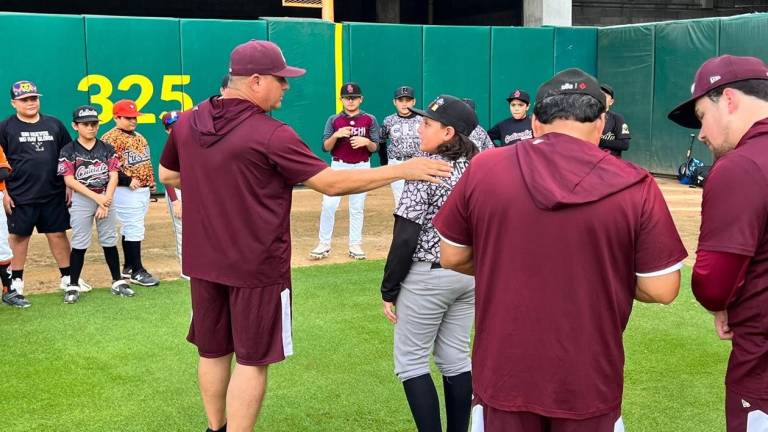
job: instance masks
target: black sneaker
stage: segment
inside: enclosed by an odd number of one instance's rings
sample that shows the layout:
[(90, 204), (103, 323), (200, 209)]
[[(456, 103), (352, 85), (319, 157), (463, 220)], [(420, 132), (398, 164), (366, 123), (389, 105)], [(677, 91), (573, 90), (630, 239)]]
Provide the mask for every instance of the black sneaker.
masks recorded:
[(122, 280), (120, 280), (113, 283), (111, 289), (111, 293), (118, 296), (125, 297), (131, 297), (135, 295), (135, 293), (130, 287), (128, 283)]
[(129, 279), (131, 276), (133, 272), (131, 268), (127, 266), (124, 266), (122, 270), (121, 275), (124, 279)]
[(149, 287), (159, 285), (159, 281), (155, 278), (147, 271), (144, 269), (142, 269), (133, 273), (130, 278), (130, 282), (136, 284)]
[(72, 304), (76, 303), (79, 299), (79, 292), (76, 286), (75, 287), (71, 286), (70, 286), (64, 295), (64, 302), (67, 304)]
[(9, 290), (4, 293), (2, 297), (2, 302), (10, 306), (21, 308), (27, 308), (31, 306), (31, 303), (21, 294), (14, 290)]

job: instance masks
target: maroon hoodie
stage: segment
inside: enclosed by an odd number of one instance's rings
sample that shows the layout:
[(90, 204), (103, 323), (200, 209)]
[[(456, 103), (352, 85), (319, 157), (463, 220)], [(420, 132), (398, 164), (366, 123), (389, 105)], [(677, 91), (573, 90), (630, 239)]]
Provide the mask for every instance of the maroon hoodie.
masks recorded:
[(173, 128), (160, 161), (164, 167), (181, 173), (183, 196), (183, 272), (191, 277), (238, 287), (288, 287), (290, 283), (290, 211), (293, 185), (304, 181), (327, 168), (326, 164), (314, 155), (289, 126), (269, 116), (257, 106), (245, 100), (212, 98), (182, 114)]
[(596, 145), (563, 134), (551, 133), (518, 144), (485, 152), (474, 158), (433, 223), (446, 241), (473, 247), (476, 282), (476, 332), (473, 355), (473, 389), (482, 402), (500, 410), (532, 412), (549, 417), (581, 419), (602, 415), (621, 408), (624, 357), (622, 338), (634, 300), (636, 273), (648, 273), (672, 267), (687, 256), (657, 184), (645, 170), (600, 151)]

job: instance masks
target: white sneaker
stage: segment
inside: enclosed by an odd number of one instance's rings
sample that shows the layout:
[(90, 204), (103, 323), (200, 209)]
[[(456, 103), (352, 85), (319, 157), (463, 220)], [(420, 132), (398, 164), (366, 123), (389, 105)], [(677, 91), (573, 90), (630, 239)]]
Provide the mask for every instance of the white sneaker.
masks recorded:
[(351, 245), (349, 248), (349, 256), (354, 259), (357, 260), (362, 260), (366, 259), (366, 255), (364, 251), (362, 249), (360, 245)]
[(12, 280), (11, 285), (11, 290), (15, 290), (18, 294), (23, 295), (24, 291), (24, 282), (21, 278), (17, 278)]
[[(78, 285), (78, 292), (90, 292), (93, 287), (88, 284), (81, 278), (79, 278)], [(60, 283), (60, 289), (66, 291), (70, 284), (70, 276), (62, 276)]]
[(331, 248), (329, 243), (320, 242), (310, 253), (310, 259), (319, 260), (328, 257), (330, 253)]

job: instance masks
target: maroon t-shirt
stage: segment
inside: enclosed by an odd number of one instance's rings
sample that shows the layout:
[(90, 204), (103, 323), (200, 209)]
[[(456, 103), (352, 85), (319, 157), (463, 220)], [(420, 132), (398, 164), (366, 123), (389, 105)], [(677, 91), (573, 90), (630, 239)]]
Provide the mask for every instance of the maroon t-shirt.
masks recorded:
[(191, 277), (238, 287), (288, 286), (290, 282), (290, 213), (292, 198), (292, 186), (308, 179), (328, 167), (316, 156), (289, 126), (267, 115), (258, 107), (244, 100), (212, 98), (180, 116), (169, 137), (160, 162), (164, 167), (181, 173), (183, 196), (183, 272)]
[(368, 161), (370, 156), (370, 151), (365, 147), (353, 148), (351, 144), (350, 138), (354, 136), (360, 136), (365, 137), (372, 141), (377, 142), (380, 140), (380, 132), (376, 117), (362, 111), (354, 116), (350, 116), (343, 112), (329, 117), (324, 128), (323, 140), (327, 140), (334, 132), (344, 127), (351, 127), (351, 137), (338, 138), (331, 152), (332, 157), (347, 163), (356, 163)]
[(447, 241), (473, 247), (476, 284), (476, 330), (473, 353), (473, 389), (484, 403), (500, 410), (533, 412), (544, 416), (579, 419), (605, 414), (621, 407), (624, 357), (622, 338), (633, 304), (637, 273), (650, 273), (675, 266), (687, 256), (661, 193), (653, 178), (644, 170), (601, 151), (597, 146), (563, 134), (552, 133), (476, 156), (432, 223)]
[(764, 400), (768, 398), (768, 234), (767, 230), (768, 214), (768, 118), (754, 124), (742, 138), (736, 148), (718, 159), (711, 170), (703, 194), (701, 226), (698, 249), (704, 251), (726, 252), (750, 257), (743, 285), (737, 288), (727, 308), (729, 325), (734, 335), (726, 379), (728, 389), (742, 395)]

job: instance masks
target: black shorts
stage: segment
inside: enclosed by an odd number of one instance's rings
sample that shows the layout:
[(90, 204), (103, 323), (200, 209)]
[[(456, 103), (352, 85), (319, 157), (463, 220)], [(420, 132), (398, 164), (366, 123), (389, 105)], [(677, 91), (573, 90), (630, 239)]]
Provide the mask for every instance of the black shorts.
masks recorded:
[(63, 232), (70, 229), (70, 217), (64, 193), (43, 203), (25, 204), (16, 204), (8, 218), (8, 229), (10, 234), (26, 237), (32, 234), (35, 227), (38, 233), (50, 233)]

